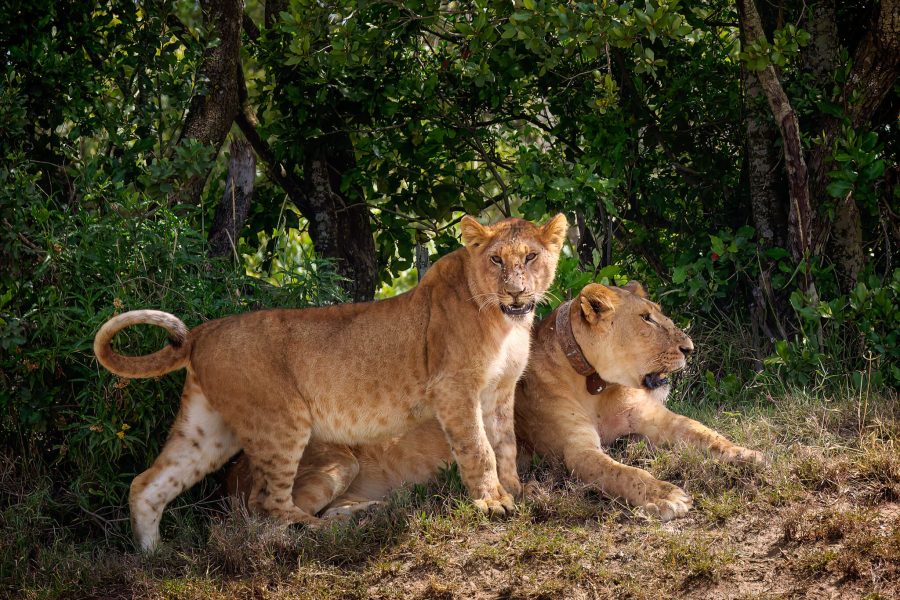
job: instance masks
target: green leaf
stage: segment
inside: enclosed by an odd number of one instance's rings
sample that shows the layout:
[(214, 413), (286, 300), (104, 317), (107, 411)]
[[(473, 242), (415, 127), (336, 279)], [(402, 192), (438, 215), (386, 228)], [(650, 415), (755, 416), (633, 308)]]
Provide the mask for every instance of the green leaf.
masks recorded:
[(826, 190), (829, 195), (834, 198), (843, 198), (852, 190), (852, 184), (846, 180), (838, 179), (840, 180), (833, 181), (827, 186)]

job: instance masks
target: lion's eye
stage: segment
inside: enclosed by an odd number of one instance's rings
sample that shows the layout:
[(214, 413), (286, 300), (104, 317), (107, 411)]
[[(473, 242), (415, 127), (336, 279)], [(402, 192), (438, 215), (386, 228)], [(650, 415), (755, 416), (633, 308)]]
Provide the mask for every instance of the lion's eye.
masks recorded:
[(537, 254), (533, 252), (528, 254), (525, 258), (525, 263), (527, 264), (534, 260), (537, 256)]
[(648, 313), (649, 314), (645, 314), (641, 315), (641, 317), (644, 321), (649, 323), (651, 324), (655, 324), (655, 322), (650, 314)]
[(494, 255), (496, 256), (491, 256), (490, 259), (494, 264), (498, 265), (502, 265), (503, 261), (501, 257)]

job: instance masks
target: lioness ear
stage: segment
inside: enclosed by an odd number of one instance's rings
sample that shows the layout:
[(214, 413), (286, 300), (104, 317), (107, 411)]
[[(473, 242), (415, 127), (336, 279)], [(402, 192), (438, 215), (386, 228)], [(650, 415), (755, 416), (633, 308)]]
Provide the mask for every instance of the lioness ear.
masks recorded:
[(549, 221), (540, 227), (540, 236), (543, 243), (551, 252), (558, 253), (562, 248), (568, 228), (568, 221), (563, 213), (558, 214)]
[(490, 229), (480, 224), (477, 220), (467, 215), (461, 220), (460, 225), (463, 243), (467, 247), (477, 247), (488, 242), (492, 236)]
[(645, 299), (649, 298), (648, 294), (643, 286), (639, 282), (632, 280), (621, 288), (635, 295)]
[(613, 290), (605, 286), (598, 284), (588, 284), (579, 295), (580, 307), (585, 320), (592, 324), (596, 323), (604, 313), (608, 313), (613, 311), (618, 302), (618, 298)]

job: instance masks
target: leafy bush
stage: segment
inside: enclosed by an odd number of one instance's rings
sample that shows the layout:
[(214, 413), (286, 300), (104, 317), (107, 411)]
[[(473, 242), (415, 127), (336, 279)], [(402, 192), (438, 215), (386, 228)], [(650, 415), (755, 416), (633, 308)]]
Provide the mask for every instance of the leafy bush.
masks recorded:
[(850, 373), (857, 388), (872, 385), (878, 388), (887, 386), (896, 388), (900, 383), (900, 269), (895, 269), (891, 277), (882, 282), (877, 276), (871, 274), (858, 284), (850, 293), (828, 301), (811, 302), (799, 292), (793, 292), (791, 302), (802, 324), (802, 331), (796, 340), (781, 340), (775, 343), (775, 354), (765, 362), (775, 368), (778, 374), (796, 384), (804, 386), (833, 372)]
[[(151, 307), (177, 314), (190, 328), (208, 319), (253, 309), (278, 306), (298, 307), (330, 303), (343, 299), (328, 264), (307, 257), (301, 265), (316, 277), (294, 277), (279, 288), (245, 275), (228, 262), (207, 260), (205, 237), (189, 224), (196, 219), (196, 209), (155, 206), (141, 196), (121, 190), (107, 209), (76, 210), (42, 196), (29, 178), (15, 168), (3, 171), (2, 219), (14, 223), (14, 239), (4, 238), (3, 253), (16, 261), (12, 277), (4, 277), (0, 291), (0, 367), (0, 438), (16, 455), (27, 456), (34, 469), (51, 471), (55, 498), (93, 510), (117, 510), (124, 505), (130, 480), (153, 460), (177, 409), (182, 374), (150, 380), (123, 380), (97, 365), (92, 352), (93, 336), (103, 322), (118, 312)], [(116, 338), (125, 353), (144, 354), (165, 345), (164, 332), (155, 328), (132, 328)]]

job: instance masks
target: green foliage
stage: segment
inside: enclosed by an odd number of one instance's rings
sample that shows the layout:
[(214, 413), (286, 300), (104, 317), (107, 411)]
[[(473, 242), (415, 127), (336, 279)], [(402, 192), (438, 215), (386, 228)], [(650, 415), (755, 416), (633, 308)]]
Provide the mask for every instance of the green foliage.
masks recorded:
[[(494, 215), (510, 207), (529, 219), (576, 208), (597, 214), (592, 205), (600, 198), (608, 215), (619, 217), (630, 195), (641, 195), (652, 216), (686, 222), (698, 211), (668, 211), (673, 184), (687, 206), (706, 206), (723, 201), (711, 189), (685, 186), (659, 168), (671, 161), (659, 147), (634, 147), (634, 132), (650, 123), (667, 131), (685, 118), (716, 119), (738, 108), (738, 88), (712, 84), (736, 68), (719, 60), (731, 54), (734, 39), (723, 39), (688, 24), (694, 13), (677, 2), (577, 4), (474, 2), (449, 11), (438, 2), (376, 4), (345, 1), (324, 5), (299, 0), (291, 3), (279, 22), (248, 48), (262, 70), (253, 104), (271, 107), (262, 126), (278, 156), (301, 165), (310, 139), (326, 143), (335, 133), (351, 131), (357, 166), (345, 175), (342, 189), (373, 208), (379, 264), (384, 282), (409, 267), (414, 243), (413, 225), (434, 243), (437, 256), (456, 246), (452, 236), (443, 235), (460, 211), (476, 213), (486, 208)], [(717, 172), (718, 181), (737, 181), (733, 163), (718, 154), (732, 147), (731, 132), (719, 131), (720, 146), (696, 161)], [(704, 132), (695, 131), (675, 152), (705, 150)], [(652, 237), (631, 214), (626, 227), (640, 229), (635, 245)], [(620, 61), (636, 74), (624, 84), (615, 66)], [(710, 93), (704, 100), (691, 99), (698, 87)]]
[[(120, 311), (151, 307), (174, 313), (192, 327), (206, 320), (260, 307), (317, 305), (342, 299), (328, 265), (309, 257), (304, 264), (311, 277), (290, 277), (277, 288), (241, 274), (228, 262), (207, 260), (204, 235), (190, 226), (197, 212), (183, 208), (178, 212), (150, 204), (143, 196), (121, 190), (107, 210), (74, 210), (42, 195), (31, 177), (22, 176), (29, 165), (10, 156), (11, 168), (0, 171), (3, 182), (0, 218), (15, 225), (4, 241), (4, 252), (15, 259), (18, 271), (4, 277), (0, 291), (0, 358), (3, 376), (0, 380), (0, 437), (5, 447), (33, 457), (58, 476), (59, 493), (87, 509), (122, 507), (130, 479), (153, 459), (177, 410), (181, 376), (151, 380), (122, 380), (97, 367), (92, 350), (93, 335), (104, 321)], [(122, 334), (118, 340), (126, 353), (142, 354), (154, 351), (166, 343), (162, 331), (136, 329)], [(102, 180), (93, 191), (108, 189), (109, 180)]]
[(900, 269), (895, 269), (891, 278), (883, 282), (877, 276), (869, 275), (848, 294), (828, 301), (811, 302), (799, 292), (794, 292), (789, 300), (797, 313), (802, 329), (798, 340), (780, 340), (775, 343), (775, 354), (765, 362), (776, 369), (777, 375), (801, 386), (805, 386), (825, 378), (835, 370), (851, 373), (855, 387), (900, 387)]
[(877, 214), (877, 196), (876, 189), (877, 183), (884, 175), (886, 163), (876, 132), (858, 132), (846, 127), (838, 140), (832, 158), (834, 168), (828, 173), (829, 183), (826, 190), (832, 198), (843, 199), (852, 193), (856, 204), (861, 208)]
[(783, 67), (793, 58), (797, 56), (800, 48), (809, 44), (811, 37), (809, 33), (792, 24), (788, 24), (783, 28), (775, 31), (773, 35), (773, 42), (769, 43), (767, 39), (762, 37), (747, 45), (745, 49), (739, 55), (742, 60), (746, 61), (748, 68), (754, 71), (761, 71), (771, 65)]
[(757, 247), (753, 242), (754, 230), (747, 225), (734, 232), (727, 230), (720, 231), (715, 235), (710, 235), (708, 250), (696, 258), (689, 254), (682, 254), (679, 258), (679, 263), (672, 272), (672, 284), (666, 291), (666, 304), (679, 311), (693, 311), (708, 312), (717, 304), (721, 306), (728, 304), (728, 299), (735, 299), (735, 293), (740, 284), (752, 279), (758, 270)]

